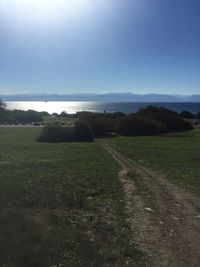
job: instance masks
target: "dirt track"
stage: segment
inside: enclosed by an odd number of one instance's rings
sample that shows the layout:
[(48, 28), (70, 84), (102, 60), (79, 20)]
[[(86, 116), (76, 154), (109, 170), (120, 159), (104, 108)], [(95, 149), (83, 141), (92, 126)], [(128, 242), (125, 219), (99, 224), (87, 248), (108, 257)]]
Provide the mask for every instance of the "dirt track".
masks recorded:
[[(142, 249), (150, 256), (151, 262), (147, 266), (160, 266), (195, 267), (200, 266), (200, 199), (188, 192), (184, 189), (172, 184), (166, 179), (145, 167), (135, 162), (124, 156), (111, 147), (107, 142), (103, 142), (102, 145), (122, 167), (119, 177), (125, 191), (127, 208), (129, 217), (129, 221), (134, 233), (133, 239), (138, 245)], [(132, 174), (135, 179), (128, 178), (128, 173)]]

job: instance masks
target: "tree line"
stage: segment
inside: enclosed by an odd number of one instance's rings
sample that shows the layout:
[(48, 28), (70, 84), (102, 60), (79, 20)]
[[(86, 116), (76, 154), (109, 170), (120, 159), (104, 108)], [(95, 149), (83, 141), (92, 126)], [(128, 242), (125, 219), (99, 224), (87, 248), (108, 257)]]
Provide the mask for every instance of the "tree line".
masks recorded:
[(35, 122), (42, 122), (43, 120), (43, 113), (41, 112), (37, 112), (33, 110), (24, 111), (22, 110), (7, 110), (6, 107), (5, 103), (0, 99), (0, 123), (12, 124), (16, 124), (21, 123), (23, 124)]
[[(121, 112), (109, 113), (78, 112), (72, 115), (63, 112), (59, 115), (54, 113), (54, 117), (77, 118), (76, 123), (67, 127), (56, 124), (47, 124), (42, 130), (37, 140), (41, 142), (56, 142), (79, 141), (92, 141), (96, 138), (103, 137), (110, 135), (138, 136), (155, 135), (165, 133), (186, 131), (194, 129), (188, 121), (190, 119), (200, 118), (200, 112), (195, 115), (187, 111), (180, 112), (180, 114), (176, 112), (163, 107), (148, 106), (144, 108), (141, 108), (138, 112), (127, 115)], [(26, 111), (18, 110), (7, 110), (5, 105), (0, 99), (0, 123), (6, 122), (11, 123), (20, 123), (43, 122), (43, 115), (50, 115), (46, 112), (38, 112), (31, 110)]]
[(148, 106), (148, 107), (140, 109), (137, 113), (126, 115), (120, 112), (114, 113), (102, 113), (82, 112), (78, 112), (76, 115), (78, 119), (74, 126), (67, 127), (63, 127), (58, 125), (48, 125), (44, 127), (38, 139), (40, 141), (54, 142), (75, 141), (91, 141), (96, 138), (103, 137), (110, 135), (139, 136), (155, 135), (165, 133), (175, 132), (188, 131), (193, 129), (192, 125), (187, 121), (181, 117), (181, 115), (175, 112), (165, 108), (161, 107)]

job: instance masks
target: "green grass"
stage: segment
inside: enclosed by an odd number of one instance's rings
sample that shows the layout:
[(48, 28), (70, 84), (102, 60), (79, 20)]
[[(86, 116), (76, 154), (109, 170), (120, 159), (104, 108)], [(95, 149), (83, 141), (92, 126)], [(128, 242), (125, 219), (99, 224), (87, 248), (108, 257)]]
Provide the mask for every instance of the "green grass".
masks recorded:
[(88, 143), (42, 144), (35, 141), (40, 129), (36, 128), (0, 128), (0, 266), (28, 267), (63, 266), (139, 266), (145, 259), (144, 254), (136, 248), (131, 237), (131, 231), (127, 222), (123, 191), (117, 177), (118, 165), (103, 149), (98, 142)]
[(74, 118), (60, 117), (48, 116), (44, 116), (43, 118), (43, 122), (46, 124), (52, 124), (56, 123), (60, 124), (64, 123), (66, 126), (69, 122), (72, 126), (73, 125), (78, 121), (78, 118)]
[(148, 166), (152, 169), (166, 175), (169, 179), (175, 183), (181, 184), (194, 192), (198, 194), (200, 193), (200, 130), (195, 130), (185, 133), (173, 134), (160, 136), (146, 137), (121, 137), (113, 138), (111, 144), (119, 151), (130, 158), (135, 160), (142, 164)]

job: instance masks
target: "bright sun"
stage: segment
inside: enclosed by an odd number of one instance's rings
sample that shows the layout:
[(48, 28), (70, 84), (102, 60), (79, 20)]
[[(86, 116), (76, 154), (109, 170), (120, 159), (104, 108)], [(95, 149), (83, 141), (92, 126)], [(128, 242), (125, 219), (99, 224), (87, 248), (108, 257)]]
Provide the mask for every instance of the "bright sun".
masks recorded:
[(104, 0), (56, 0), (0, 0), (0, 18), (6, 20), (10, 24), (21, 25), (29, 27), (35, 27), (39, 26), (42, 27), (46, 26), (57, 25), (62, 24), (69, 20), (77, 23), (83, 19), (95, 14), (100, 10), (102, 6), (105, 6), (106, 1)]

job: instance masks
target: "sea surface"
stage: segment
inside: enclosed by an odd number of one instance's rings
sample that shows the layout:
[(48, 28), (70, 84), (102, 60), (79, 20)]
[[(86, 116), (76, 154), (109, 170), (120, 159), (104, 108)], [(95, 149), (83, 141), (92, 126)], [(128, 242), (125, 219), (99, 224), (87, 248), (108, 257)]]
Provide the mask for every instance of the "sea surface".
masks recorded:
[(176, 103), (156, 102), (158, 103), (136, 102), (91, 102), (57, 101), (46, 101), (48, 102), (40, 101), (10, 101), (6, 102), (7, 108), (11, 110), (17, 109), (22, 110), (29, 110), (29, 109), (37, 111), (46, 111), (51, 114), (54, 113), (60, 113), (64, 111), (69, 114), (73, 114), (77, 112), (82, 111), (101, 112), (99, 113), (108, 112), (122, 112), (128, 114), (136, 112), (141, 108), (149, 105), (160, 106), (168, 108), (177, 112), (182, 112), (180, 111), (186, 110), (191, 112), (195, 114), (200, 111), (200, 102), (195, 102), (186, 103), (180, 102)]

